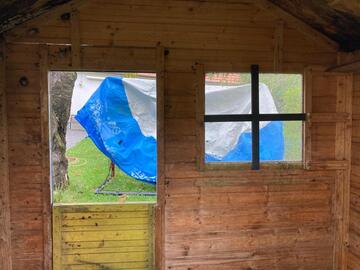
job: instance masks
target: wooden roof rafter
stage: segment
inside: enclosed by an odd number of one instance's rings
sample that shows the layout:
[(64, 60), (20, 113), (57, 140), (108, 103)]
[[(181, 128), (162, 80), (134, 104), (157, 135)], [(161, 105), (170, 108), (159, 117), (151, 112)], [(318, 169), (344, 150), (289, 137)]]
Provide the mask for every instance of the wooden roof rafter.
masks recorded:
[(46, 13), (50, 10), (71, 1), (72, 0), (51, 0), (53, 1), (45, 0), (31, 0), (25, 1), (7, 0), (5, 1), (0, 1), (1, 2), (0, 6), (2, 10), (0, 8), (0, 32), (5, 32), (23, 23), (41, 15)]
[[(15, 42), (25, 36), (29, 35), (33, 31), (35, 35), (37, 32), (36, 26), (47, 22), (55, 18), (67, 13), (72, 13), (83, 5), (89, 2), (88, 0), (70, 0), (70, 1), (58, 6), (54, 7), (46, 12), (23, 23), (3, 33), (4, 39), (9, 42)], [(17, 31), (12, 31), (15, 30)]]

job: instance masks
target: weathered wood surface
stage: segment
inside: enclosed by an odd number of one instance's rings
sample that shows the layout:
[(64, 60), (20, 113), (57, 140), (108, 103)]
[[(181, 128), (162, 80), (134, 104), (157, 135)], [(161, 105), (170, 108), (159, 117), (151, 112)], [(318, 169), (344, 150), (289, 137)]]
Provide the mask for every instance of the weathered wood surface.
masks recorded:
[[(204, 62), (211, 68), (221, 70), (235, 68), (240, 68), (248, 70), (248, 66), (255, 62), (260, 64), (262, 69), (272, 71), (274, 64), (274, 34), (280, 17), (275, 15), (271, 11), (260, 9), (247, 1), (231, 2), (199, 1), (154, 1), (140, 0), (132, 1), (131, 5), (124, 2), (114, 1), (107, 1), (105, 5), (102, 1), (93, 0), (79, 8), (80, 39), (82, 44), (87, 44), (93, 46), (121, 46), (154, 47), (160, 42), (166, 48), (178, 49), (178, 53), (170, 53), (167, 66), (172, 67), (173, 65), (190, 70), (195, 56), (199, 62)], [(308, 64), (327, 65), (335, 65), (334, 50), (323, 46), (319, 43), (307, 38), (297, 30), (297, 26), (287, 22), (283, 30), (282, 58), (284, 62), (282, 66), (284, 71), (297, 71), (302, 72), (303, 67)], [(70, 31), (70, 20), (61, 20), (60, 15), (55, 15), (53, 20), (29, 23), (6, 34), (7, 41), (42, 42), (60, 44), (70, 44), (72, 39), (73, 31)], [(193, 49), (191, 53), (184, 49)], [(36, 32), (30, 30), (36, 28)]]
[[(281, 173), (273, 170), (256, 172), (246, 171), (198, 171), (196, 165), (196, 129), (185, 129), (186, 121), (183, 127), (174, 127), (171, 131), (167, 128), (166, 152), (167, 176), (167, 221), (166, 232), (167, 268), (180, 269), (191, 266), (201, 269), (213, 269), (217, 267), (246, 269), (245, 267), (263, 268), (266, 260), (267, 269), (294, 269), (302, 267), (306, 269), (333, 269), (333, 252), (340, 256), (344, 242), (342, 236), (344, 202), (342, 198), (346, 182), (345, 178), (337, 178), (338, 172), (333, 173), (321, 171), (321, 164), (332, 166), (342, 165), (336, 169), (343, 172), (349, 170), (349, 155), (345, 157), (344, 147), (346, 136), (336, 134), (336, 121), (329, 122), (328, 117), (319, 117), (311, 130), (311, 142), (312, 164), (319, 164), (315, 171), (286, 170)], [(337, 102), (338, 96), (347, 96), (351, 93), (345, 82), (349, 80), (346, 75), (328, 74), (323, 72), (313, 71), (309, 92), (312, 96), (312, 111), (321, 115), (351, 113), (348, 107), (338, 107)], [(196, 97), (196, 80), (199, 76), (195, 73), (170, 73), (166, 80), (171, 87), (167, 92), (168, 99), (188, 100), (187, 104)], [(329, 229), (322, 240), (306, 239), (306, 248), (298, 239), (296, 246), (283, 235), (279, 234), (282, 228), (291, 234), (288, 238), (294, 240), (293, 230), (307, 231), (312, 226)], [(165, 117), (165, 125), (182, 118), (193, 121), (196, 110), (195, 103), (191, 103), (192, 107), (181, 106), (166, 110)], [(287, 258), (292, 258), (292, 265), (279, 250), (291, 250), (302, 255), (297, 260), (289, 253)], [(315, 181), (320, 180), (327, 191), (315, 188)], [(265, 240), (275, 234), (277, 241)], [(324, 260), (329, 259), (328, 264), (319, 261), (320, 257)], [(341, 85), (348, 91), (338, 91)], [(338, 148), (343, 152), (341, 158), (335, 151), (341, 152)], [(326, 204), (318, 205), (317, 199)], [(340, 118), (340, 123), (344, 124), (344, 119)], [(319, 254), (319, 249), (327, 254)], [(321, 233), (317, 231), (316, 235), (321, 237)], [(343, 80), (343, 84), (339, 84), (339, 80)]]
[[(343, 51), (351, 51), (359, 48), (359, 44), (356, 43), (360, 36), (356, 29), (359, 29), (359, 11), (360, 9), (358, 0), (336, 0), (330, 1), (326, 0), (306, 1), (271, 0), (268, 0), (275, 5), (291, 14), (295, 17), (301, 19), (301, 21), (314, 29), (321, 32), (333, 40), (337, 41)], [(351, 25), (351, 27), (344, 27), (347, 25)]]
[(52, 236), (51, 227), (51, 204), (50, 171), (49, 134), (49, 110), (48, 105), (49, 101), (48, 80), (48, 47), (45, 45), (41, 45), (39, 49), (40, 65), (40, 91), (41, 135), (41, 143), (42, 165), (42, 201), (43, 211), (42, 215), (43, 233), (44, 259), (44, 269), (50, 269), (52, 264), (52, 255), (51, 234)]
[[(14, 46), (6, 45), (6, 82), (8, 137), (9, 163), (11, 224), (12, 230), (11, 236), (12, 244), (12, 269), (27, 269), (31, 270), (44, 269), (44, 237), (43, 210), (46, 206), (42, 198), (45, 196), (43, 185), (42, 154), (42, 134), (40, 92), (40, 49), (39, 45), (31, 46)], [(19, 84), (22, 77), (23, 85)]]
[(353, 118), (352, 141), (352, 159), (351, 174), (350, 197), (350, 219), (349, 238), (348, 242), (349, 246), (348, 248), (349, 252), (348, 265), (348, 269), (351, 270), (360, 269), (360, 156), (359, 152), (360, 148), (360, 75), (356, 74), (354, 77), (353, 107)]
[(0, 39), (0, 268), (6, 270), (12, 270), (11, 245), (10, 214), (10, 202), (9, 173), (8, 142), (7, 106), (7, 103), (5, 89), (6, 91), (5, 72), (5, 44)]
[(158, 45), (156, 49), (156, 74), (157, 100), (156, 98), (157, 106), (157, 203), (155, 213), (155, 221), (156, 225), (155, 230), (156, 235), (154, 249), (155, 247), (156, 252), (154, 256), (155, 260), (155, 269), (163, 269), (165, 260), (164, 252), (165, 228), (165, 188), (165, 147), (164, 149), (165, 139), (164, 114), (165, 104), (165, 51), (162, 46)]
[[(78, 9), (79, 37), (80, 47), (75, 58), (69, 44), (75, 39), (70, 22), (62, 20), (58, 14), (43, 21), (39, 19), (7, 34), (6, 81), (9, 158), (9, 170), (13, 269), (42, 270), (49, 259), (45, 247), (46, 226), (43, 222), (45, 192), (43, 176), (50, 172), (44, 170), (44, 120), (44, 98), (41, 91), (43, 72), (40, 43), (47, 43), (49, 69), (61, 69), (145, 71), (157, 71), (164, 77), (163, 90), (163, 116), (164, 148), (163, 186), (159, 186), (160, 196), (157, 221), (163, 225), (157, 232), (160, 245), (164, 245), (161, 255), (163, 269), (231, 269), (332, 270), (346, 238), (339, 225), (346, 198), (338, 199), (347, 192), (339, 176), (345, 176), (349, 168), (349, 158), (346, 154), (346, 136), (339, 127), (351, 119), (351, 113), (338, 103), (339, 78), (333, 74), (313, 73), (310, 83), (311, 135), (309, 171), (297, 168), (285, 170), (263, 170), (259, 172), (233, 170), (199, 171), (197, 165), (197, 146), (196, 91), (199, 81), (194, 66), (197, 62), (208, 71), (248, 71), (250, 64), (259, 64), (263, 71), (274, 72), (274, 66), (285, 72), (304, 72), (305, 66), (333, 66), (337, 64), (337, 56), (334, 51), (302, 35), (293, 25), (286, 23), (281, 30), (275, 31), (280, 17), (251, 5), (251, 1), (161, 1), (135, 0), (128, 3), (111, 0), (92, 0)], [(95, 227), (92, 221), (81, 221), (91, 242), (85, 249), (95, 249), (100, 237), (89, 228)], [(96, 214), (103, 227), (115, 226), (116, 230), (125, 224), (109, 224), (108, 216), (101, 212)], [(80, 226), (77, 215), (69, 215), (71, 219), (63, 221), (70, 226)], [(358, 227), (353, 204), (350, 221), (352, 231)], [(349, 265), (356, 266), (356, 247), (349, 254)], [(65, 238), (78, 241), (75, 231), (68, 230)], [(68, 263), (74, 263), (74, 253), (60, 257)], [(19, 80), (25, 76), (28, 80), (27, 86), (21, 86)], [(106, 238), (121, 237), (108, 232)], [(158, 56), (163, 47), (165, 54), (163, 59)], [(27, 31), (35, 27), (39, 29), (37, 33)], [(124, 269), (132, 268), (128, 265), (122, 265)], [(354, 131), (358, 127), (354, 119)], [(117, 213), (118, 220), (124, 215)], [(88, 260), (86, 253), (82, 258)], [(355, 235), (349, 242), (356, 240)], [(107, 246), (110, 251), (115, 247)], [(275, 32), (277, 39), (274, 46)], [(355, 143), (353, 153), (357, 150)]]
[(64, 204), (56, 204), (53, 208), (53, 250), (54, 254), (53, 267), (54, 270), (66, 269), (153, 269), (153, 239), (154, 221), (153, 217), (154, 205), (150, 203), (124, 204), (115, 204), (84, 204), (78, 205)]

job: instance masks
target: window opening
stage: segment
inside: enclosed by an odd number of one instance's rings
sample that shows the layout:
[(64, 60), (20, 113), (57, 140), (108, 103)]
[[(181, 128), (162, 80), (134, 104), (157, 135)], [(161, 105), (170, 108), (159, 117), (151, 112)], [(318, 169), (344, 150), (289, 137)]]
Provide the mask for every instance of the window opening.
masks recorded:
[(156, 141), (156, 74), (152, 73), (94, 72), (71, 72), (53, 71), (49, 73), (50, 129), (52, 194), (54, 202), (68, 203), (87, 202), (115, 202), (119, 200), (118, 196), (122, 196), (123, 201), (156, 201), (156, 195), (157, 166)]
[[(242, 137), (235, 139), (239, 141), (237, 146), (241, 147), (240, 143), (241, 139), (251, 140), (251, 168), (254, 170), (260, 169), (260, 160), (264, 161), (268, 159), (264, 153), (263, 159), (259, 152), (266, 153), (266, 151), (261, 151), (265, 146), (260, 143), (267, 141), (265, 135), (261, 140), (261, 133), (265, 133), (266, 129), (262, 128), (266, 122), (272, 122), (274, 126), (278, 123), (283, 122), (289, 122), (289, 121), (297, 123), (306, 120), (306, 114), (302, 112), (302, 108), (297, 112), (293, 112), (297, 108), (291, 108), (287, 110), (291, 112), (279, 113), (266, 113), (267, 111), (265, 107), (265, 113), (261, 113), (260, 102), (259, 65), (252, 65), (251, 68), (251, 109), (250, 113), (232, 114), (225, 110), (225, 113), (217, 114), (209, 114), (205, 112), (204, 120), (205, 124), (205, 130), (210, 130), (209, 123), (244, 123), (248, 128), (248, 132), (242, 133)], [(217, 160), (205, 153), (205, 158), (206, 162), (216, 162)], [(211, 134), (205, 131), (206, 136), (205, 137), (211, 144)], [(207, 111), (208, 104), (206, 100), (205, 111)], [(245, 157), (244, 160), (250, 160), (245, 158), (249, 153), (245, 153)], [(241, 151), (250, 151), (243, 148)], [(211, 129), (216, 130), (215, 125)], [(230, 130), (231, 126), (225, 127)], [(227, 161), (226, 158), (221, 161)], [(272, 136), (272, 134), (268, 134), (268, 136)], [(233, 160), (230, 157), (229, 160)]]

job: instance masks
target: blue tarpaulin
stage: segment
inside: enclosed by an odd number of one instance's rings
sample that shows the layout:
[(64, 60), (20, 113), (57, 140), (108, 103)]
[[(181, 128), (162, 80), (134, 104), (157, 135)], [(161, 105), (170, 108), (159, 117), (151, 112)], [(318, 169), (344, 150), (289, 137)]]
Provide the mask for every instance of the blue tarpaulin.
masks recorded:
[(109, 158), (123, 171), (127, 174), (139, 180), (152, 183), (156, 183), (156, 141), (154, 137), (150, 136), (144, 136), (138, 123), (133, 116), (130, 109), (128, 100), (121, 77), (120, 78), (107, 77), (100, 86), (84, 106), (77, 114), (75, 118), (85, 129), (91, 139), (99, 149)]
[[(283, 123), (274, 121), (260, 129), (260, 161), (272, 161), (276, 160), (279, 161), (284, 159), (284, 148), (283, 127)], [(247, 162), (251, 161), (252, 157), (252, 139), (251, 132), (248, 131), (241, 134), (238, 140), (236, 147), (229, 151), (225, 156), (220, 159), (208, 154), (205, 155), (206, 162)]]
[[(150, 183), (156, 183), (156, 122), (148, 119), (156, 118), (154, 96), (144, 90), (141, 79), (106, 77), (84, 106), (78, 112), (75, 118), (84, 128), (95, 145), (125, 173), (138, 180)], [(260, 160), (282, 160), (284, 156), (284, 143), (282, 122), (269, 122), (260, 129)], [(228, 150), (226, 154), (221, 156), (206, 152), (206, 162), (232, 161), (251, 161), (251, 132), (247, 130), (236, 135), (236, 145)], [(145, 84), (155, 93), (155, 80), (145, 80)]]

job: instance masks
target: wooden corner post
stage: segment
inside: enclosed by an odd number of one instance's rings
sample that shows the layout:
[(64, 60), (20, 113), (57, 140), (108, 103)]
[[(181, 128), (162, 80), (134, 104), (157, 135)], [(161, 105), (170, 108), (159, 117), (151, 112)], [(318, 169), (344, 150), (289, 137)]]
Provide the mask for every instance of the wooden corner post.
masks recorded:
[(303, 138), (305, 145), (303, 156), (304, 164), (305, 169), (309, 169), (311, 161), (312, 150), (311, 141), (311, 130), (312, 122), (311, 124), (312, 102), (312, 70), (309, 68), (307, 68), (304, 73), (304, 99), (303, 97), (304, 103), (304, 111), (307, 115), (307, 118), (305, 123), (304, 124), (304, 133)]
[(49, 110), (48, 87), (48, 45), (40, 45), (39, 51), (40, 57), (40, 87), (41, 121), (41, 143), (42, 165), (42, 195), (43, 217), (43, 229), (44, 269), (52, 269), (52, 241), (51, 237), (52, 233), (51, 226), (51, 199), (50, 176), (50, 166), (49, 143)]
[(196, 157), (197, 167), (200, 171), (204, 170), (205, 146), (205, 126), (204, 122), (205, 108), (205, 75), (204, 66), (201, 64), (195, 64), (194, 69), (195, 67), (196, 79), (196, 85), (195, 90), (196, 88)]
[(165, 128), (164, 124), (165, 108), (165, 52), (164, 47), (158, 45), (156, 49), (156, 69), (157, 75), (156, 74), (157, 97), (157, 202), (155, 214), (155, 269), (160, 270), (164, 269), (164, 254), (165, 232), (165, 147)]
[(8, 130), (7, 117), (6, 94), (5, 69), (5, 45), (0, 39), (0, 111), (0, 269), (7, 270), (12, 270), (11, 245), (10, 213), (10, 198), (9, 175), (9, 171), (8, 164), (9, 166), (8, 153)]
[(345, 113), (351, 116), (342, 121), (336, 122), (335, 147), (335, 159), (341, 161), (347, 162), (347, 169), (343, 170), (337, 170), (335, 182), (335, 222), (337, 231), (334, 252), (334, 269), (347, 270), (347, 253), (349, 226), (350, 192), (351, 162), (352, 115), (352, 99), (353, 79), (352, 74), (346, 74), (332, 73), (337, 76), (336, 110), (337, 114)]

